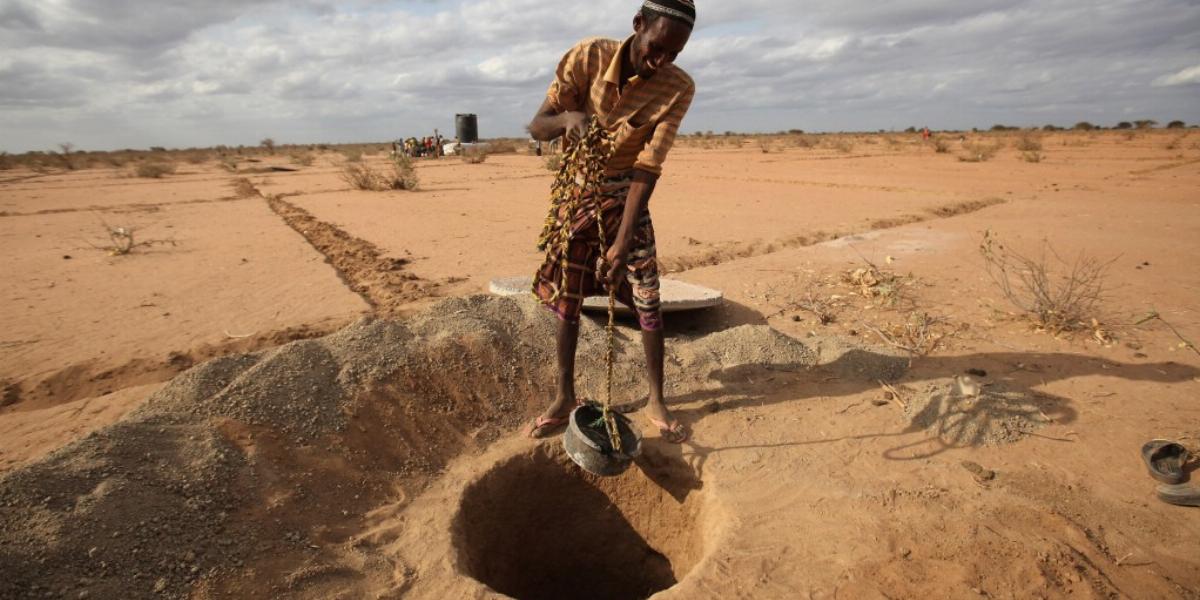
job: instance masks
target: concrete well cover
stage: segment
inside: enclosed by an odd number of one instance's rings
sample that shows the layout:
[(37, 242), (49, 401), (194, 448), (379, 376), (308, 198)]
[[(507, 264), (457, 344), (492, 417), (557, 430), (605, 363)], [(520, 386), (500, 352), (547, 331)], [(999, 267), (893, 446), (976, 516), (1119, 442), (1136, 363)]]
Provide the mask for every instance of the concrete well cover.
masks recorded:
[[(702, 309), (721, 305), (724, 295), (719, 291), (709, 288), (672, 279), (664, 278), (660, 282), (661, 305), (663, 312), (675, 312)], [(532, 279), (528, 277), (511, 277), (492, 280), (489, 285), (490, 293), (501, 296), (509, 296), (530, 294)], [(584, 309), (594, 311), (607, 311), (607, 297), (593, 296), (585, 300)], [(627, 313), (628, 309), (618, 301), (616, 310), (620, 313)]]

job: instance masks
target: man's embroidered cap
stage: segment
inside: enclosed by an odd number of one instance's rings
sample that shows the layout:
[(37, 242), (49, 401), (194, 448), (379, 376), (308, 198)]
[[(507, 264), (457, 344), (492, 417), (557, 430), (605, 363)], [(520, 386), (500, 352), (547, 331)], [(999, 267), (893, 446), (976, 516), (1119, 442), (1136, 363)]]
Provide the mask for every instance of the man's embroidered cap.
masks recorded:
[(658, 14), (679, 20), (684, 22), (694, 28), (696, 17), (696, 10), (693, 0), (645, 0), (643, 8)]

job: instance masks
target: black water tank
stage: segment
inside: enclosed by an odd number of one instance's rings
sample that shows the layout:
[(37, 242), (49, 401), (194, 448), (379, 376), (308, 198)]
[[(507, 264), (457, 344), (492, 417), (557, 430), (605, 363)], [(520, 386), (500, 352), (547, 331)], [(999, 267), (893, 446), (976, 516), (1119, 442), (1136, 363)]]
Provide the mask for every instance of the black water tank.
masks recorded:
[(477, 143), (479, 138), (478, 133), (477, 116), (474, 114), (456, 114), (456, 131), (458, 139), (462, 143)]

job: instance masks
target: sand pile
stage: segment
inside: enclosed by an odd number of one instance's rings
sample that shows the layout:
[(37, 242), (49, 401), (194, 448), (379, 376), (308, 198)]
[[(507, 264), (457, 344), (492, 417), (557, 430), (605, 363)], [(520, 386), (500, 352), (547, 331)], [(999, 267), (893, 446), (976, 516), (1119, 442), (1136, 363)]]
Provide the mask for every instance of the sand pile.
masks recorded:
[[(62, 448), (44, 459), (0, 479), (0, 597), (186, 597), (197, 586), (206, 588), (237, 573), (252, 558), (302, 565), (319, 541), (337, 543), (335, 530), (384, 502), (407, 481), (432, 477), (465, 448), (483, 445), (512, 430), (541, 409), (552, 390), (554, 319), (531, 300), (480, 296), (446, 301), (406, 321), (366, 319), (325, 338), (296, 342), (271, 350), (216, 359), (183, 373), (125, 419)], [(762, 326), (737, 328), (694, 340), (672, 342), (668, 359), (692, 377), (679, 382), (683, 388), (703, 386), (708, 374), (743, 364), (812, 364), (814, 353), (798, 342)], [(578, 370), (584, 382), (602, 382), (603, 328), (586, 319), (581, 329)], [(621, 330), (618, 380), (640, 381), (642, 364), (637, 332)]]

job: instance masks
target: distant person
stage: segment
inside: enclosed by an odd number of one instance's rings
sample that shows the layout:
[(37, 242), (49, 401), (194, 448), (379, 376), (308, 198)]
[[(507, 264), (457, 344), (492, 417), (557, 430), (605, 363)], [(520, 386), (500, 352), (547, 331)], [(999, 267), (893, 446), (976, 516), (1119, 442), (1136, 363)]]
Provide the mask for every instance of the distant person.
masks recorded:
[(922, 137), (924, 141), (928, 141), (930, 139), (931, 135), (930, 131), (928, 127), (924, 127), (922, 130)]
[[(590, 37), (574, 46), (562, 58), (545, 99), (527, 129), (535, 140), (547, 141), (566, 136), (575, 140), (585, 133), (592, 115), (615, 137), (615, 151), (607, 165), (604, 190), (599, 197), (585, 198), (578, 215), (559, 214), (559, 219), (572, 219), (574, 235), (563, 257), (559, 248), (551, 248), (536, 277), (535, 293), (558, 317), (557, 338), (558, 392), (544, 412), (529, 425), (528, 435), (541, 438), (566, 422), (577, 401), (574, 386), (574, 364), (582, 301), (591, 294), (606, 293), (604, 285), (615, 286), (618, 299), (636, 311), (642, 332), (650, 390), (646, 414), (666, 440), (680, 444), (688, 438), (687, 430), (668, 411), (663, 398), (663, 365), (664, 345), (655, 236), (648, 205), (681, 123), (692, 102), (695, 87), (692, 79), (673, 62), (688, 43), (697, 14), (692, 0), (647, 0), (632, 20), (633, 34), (623, 41)], [(608, 249), (602, 273), (598, 267), (600, 239), (592, 208), (600, 204)], [(566, 262), (567, 289), (559, 290)]]

